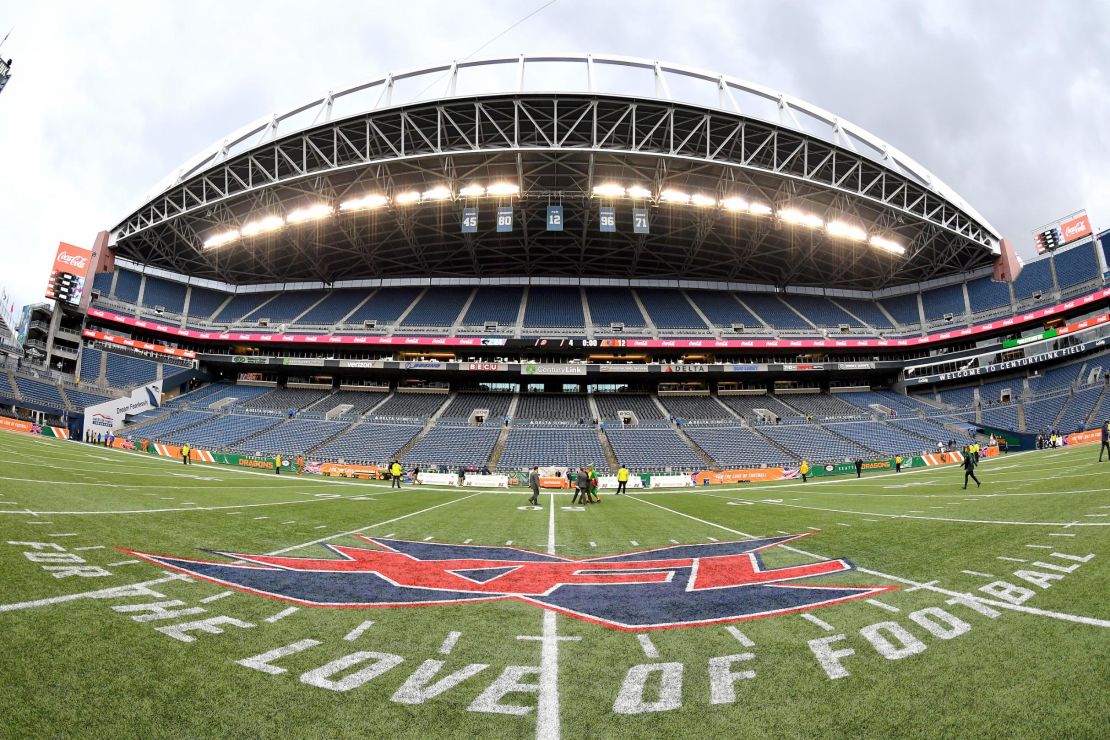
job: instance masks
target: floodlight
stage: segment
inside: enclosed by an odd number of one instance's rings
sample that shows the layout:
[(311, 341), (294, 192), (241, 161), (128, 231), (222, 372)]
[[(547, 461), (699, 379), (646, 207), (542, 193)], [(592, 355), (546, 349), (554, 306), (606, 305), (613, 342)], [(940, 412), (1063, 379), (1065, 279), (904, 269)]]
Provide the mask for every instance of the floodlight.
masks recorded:
[(418, 191), (407, 191), (395, 195), (393, 199), (395, 204), (404, 205), (415, 203), (420, 201), (421, 195)]
[(593, 188), (593, 195), (605, 197), (618, 197), (622, 196), (626, 193), (626, 189), (622, 186), (618, 184), (609, 182), (598, 185)]
[(696, 193), (692, 196), (691, 200), (694, 205), (700, 207), (716, 206), (718, 202), (717, 202), (716, 198), (700, 193)]
[(384, 206), (388, 201), (384, 195), (378, 194), (370, 194), (360, 198), (348, 200), (340, 204), (340, 210), (344, 212), (349, 212), (365, 210), (377, 208)]
[(463, 197), (480, 197), (486, 193), (486, 188), (477, 184), (473, 184), (464, 187), (459, 190), (459, 195)]
[(794, 208), (787, 208), (778, 210), (779, 217), (788, 224), (804, 226), (810, 228), (820, 228), (824, 226), (823, 220), (814, 214), (806, 213)]
[(507, 182), (497, 182), (489, 185), (486, 190), (487, 194), (493, 196), (511, 196), (519, 193), (519, 187), (515, 184)]
[(736, 197), (729, 197), (721, 200), (721, 206), (726, 210), (734, 212), (743, 212), (748, 211), (749, 205), (747, 201), (742, 198)]
[(210, 249), (222, 246), (240, 238), (240, 232), (235, 229), (215, 234), (203, 243), (204, 249)]
[(651, 197), (651, 190), (639, 185), (634, 185), (627, 188), (626, 192), (629, 197), (637, 199), (647, 199)]
[(751, 203), (748, 208), (749, 214), (765, 216), (772, 214), (773, 210), (769, 205), (761, 203)]
[(281, 217), (270, 215), (244, 225), (241, 230), (242, 237), (251, 237), (277, 230), (284, 226), (284, 221)]
[(682, 191), (674, 189), (667, 189), (661, 192), (660, 196), (662, 200), (673, 203), (688, 204), (690, 201), (690, 195)]
[(867, 241), (867, 236), (866, 231), (858, 226), (842, 221), (830, 221), (826, 226), (827, 233), (832, 236), (848, 239), (854, 241)]
[(432, 201), (445, 200), (451, 198), (452, 192), (448, 187), (440, 185), (423, 192), (421, 195), (421, 199), (425, 201)]
[(892, 240), (876, 235), (872, 235), (869, 240), (871, 245), (878, 248), (896, 255), (904, 255), (906, 250), (904, 246)]
[(286, 216), (286, 222), (290, 224), (297, 224), (322, 219), (333, 215), (334, 209), (328, 204), (321, 203), (294, 210)]

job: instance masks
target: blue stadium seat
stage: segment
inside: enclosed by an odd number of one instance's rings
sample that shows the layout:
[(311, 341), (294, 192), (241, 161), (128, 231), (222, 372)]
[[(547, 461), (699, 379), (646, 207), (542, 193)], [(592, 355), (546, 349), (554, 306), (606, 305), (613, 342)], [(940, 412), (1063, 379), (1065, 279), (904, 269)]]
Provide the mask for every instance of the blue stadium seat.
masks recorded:
[(290, 322), (326, 295), (321, 289), (316, 291), (305, 291), (285, 292), (278, 298), (270, 302), (266, 306), (250, 317), (251, 321), (263, 318), (267, 318), (273, 323), (283, 323)]
[(471, 427), (467, 426), (435, 426), (402, 457), (407, 467), (416, 464), (424, 466), (445, 465), (450, 467), (465, 466), (485, 466), (488, 461), (501, 429), (496, 426)]
[(699, 290), (688, 290), (687, 294), (714, 326), (731, 328), (732, 324), (743, 324), (747, 330), (760, 330), (762, 326), (758, 319), (736, 300), (733, 293), (721, 291)]
[(635, 470), (657, 470), (666, 469), (699, 470), (706, 466), (701, 457), (684, 442), (673, 429), (663, 428), (644, 428), (631, 427), (625, 428), (606, 429), (605, 434), (619, 463)]
[(988, 276), (967, 282), (968, 296), (972, 312), (980, 312), (1010, 306), (1010, 288), (1008, 283), (995, 281)]
[(854, 315), (876, 329), (885, 329), (894, 328), (891, 322), (881, 310), (877, 302), (866, 300), (834, 297), (835, 302)]
[(462, 324), (469, 326), (481, 326), (487, 322), (496, 322), (503, 326), (513, 326), (516, 322), (523, 294), (523, 287), (480, 287), (464, 317)]
[(563, 465), (573, 468), (589, 464), (604, 466), (606, 458), (596, 431), (593, 427), (569, 427), (551, 428), (526, 426), (511, 428), (497, 467), (502, 470), (528, 468), (537, 465), (546, 466)]
[(375, 464), (381, 464), (389, 461), (423, 429), (420, 425), (361, 423), (354, 426), (311, 454), (313, 459), (322, 461)]
[(704, 329), (708, 328), (681, 291), (673, 289), (651, 288), (638, 288), (636, 291), (653, 324), (660, 329)]
[(779, 467), (798, 464), (799, 460), (795, 459), (772, 444), (766, 439), (753, 431), (738, 425), (716, 427), (710, 426), (689, 427), (686, 432), (691, 439), (723, 468)]
[(365, 321), (374, 320), (381, 324), (389, 324), (395, 322), (400, 315), (409, 307), (422, 290), (417, 287), (385, 287), (377, 291), (345, 320), (345, 324), (361, 324)]
[(647, 324), (635, 300), (632, 291), (625, 287), (602, 288), (585, 288), (586, 296), (593, 324), (597, 326), (606, 326), (612, 323), (622, 323), (629, 327), (643, 327)]
[(1057, 281), (1061, 290), (1076, 285), (1093, 281), (1099, 277), (1100, 272), (1094, 242), (1084, 244), (1062, 251), (1057, 252), (1052, 256), (1055, 263)]
[(365, 290), (337, 290), (332, 292), (322, 301), (313, 307), (296, 321), (298, 325), (331, 325), (337, 323), (353, 310), (369, 294)]
[(795, 294), (784, 294), (781, 298), (803, 315), (811, 322), (819, 327), (835, 328), (843, 324), (851, 326), (862, 326), (859, 320), (847, 313), (841, 308), (822, 296)]
[(183, 312), (187, 288), (185, 284), (166, 280), (153, 276), (147, 275), (143, 295), (143, 305), (152, 308), (160, 306), (168, 311), (179, 314)]
[(767, 293), (744, 293), (739, 296), (748, 307), (773, 328), (794, 330), (805, 329), (813, 330), (812, 326), (803, 318), (786, 306), (776, 295)]
[(918, 308), (918, 293), (910, 293), (881, 299), (880, 303), (893, 318), (900, 324), (920, 325), (920, 318)]
[(80, 381), (86, 384), (99, 384), (101, 381), (101, 364), (103, 353), (99, 350), (90, 346), (86, 346), (82, 348), (81, 360), (78, 375)]
[(404, 326), (416, 326), (449, 328), (454, 324), (459, 314), (469, 297), (473, 289), (469, 287), (431, 287), (417, 303), (401, 323)]
[(156, 380), (158, 371), (158, 363), (113, 352), (107, 352), (106, 380), (110, 386), (120, 388), (127, 388), (144, 384)]
[(540, 328), (559, 327), (584, 328), (585, 323), (579, 288), (551, 286), (532, 286), (529, 290), (523, 322), (523, 326)]
[(957, 318), (962, 317), (966, 314), (964, 302), (963, 283), (926, 290), (922, 295), (922, 300), (926, 321), (937, 320), (943, 318), (945, 314), (951, 314)]
[(220, 312), (211, 319), (216, 323), (234, 323), (243, 319), (276, 294), (271, 292), (264, 292), (260, 293), (246, 293), (236, 294)]
[(122, 301), (133, 304), (137, 303), (142, 276), (138, 273), (129, 270), (119, 269), (117, 273), (114, 297)]
[(191, 289), (188, 316), (193, 319), (202, 320), (208, 320), (227, 298), (229, 294), (201, 287), (193, 286)]
[(1048, 259), (1043, 258), (1026, 263), (1018, 277), (1013, 284), (1013, 289), (1015, 300), (1020, 301), (1026, 301), (1031, 299), (1034, 293), (1039, 292), (1043, 294), (1042, 302), (1050, 302), (1049, 294), (1054, 290), (1050, 263)]

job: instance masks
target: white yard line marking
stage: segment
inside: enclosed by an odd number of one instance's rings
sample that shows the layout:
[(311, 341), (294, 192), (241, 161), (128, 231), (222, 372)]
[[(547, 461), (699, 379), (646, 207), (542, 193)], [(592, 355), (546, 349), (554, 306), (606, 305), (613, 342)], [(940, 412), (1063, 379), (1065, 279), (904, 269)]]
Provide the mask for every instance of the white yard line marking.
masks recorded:
[(901, 611), (899, 608), (876, 599), (866, 599), (866, 603), (870, 604), (877, 607), (893, 613), (898, 613)]
[(161, 578), (131, 584), (92, 591), (53, 597), (30, 601), (10, 604), (0, 605), (0, 613), (56, 604), (88, 598), (92, 599), (113, 598), (120, 598), (134, 593), (131, 589), (144, 588), (173, 580), (195, 583), (192, 579), (181, 574), (174, 573)]
[(434, 538), (431, 536), (427, 536), (429, 537), (425, 537), (423, 541), (430, 541)]
[(597, 546), (596, 542), (591, 541), (588, 543), (590, 547), (592, 547), (596, 548)]
[(384, 534), (384, 538), (389, 538), (394, 537), (396, 533), (392, 532), (385, 535)]
[(314, 529), (322, 529), (327, 528), (328, 525), (317, 525), (319, 526), (315, 526)]
[(803, 612), (799, 616), (827, 631), (834, 631), (835, 629), (832, 625), (817, 617)]
[(743, 647), (754, 647), (755, 643), (736, 627), (732, 625), (726, 626), (726, 631), (736, 639)]
[(1100, 513), (1096, 513), (1098, 514), (1086, 514), (1083, 516), (1093, 518), (1106, 517), (1110, 517), (1110, 514)]
[(133, 564), (137, 564), (143, 562), (139, 560), (126, 560), (108, 564), (106, 567), (113, 567), (126, 565)]
[(509, 540), (504, 543), (508, 546), (513, 544), (513, 540)]
[(232, 595), (235, 592), (229, 591), (225, 591), (203, 598), (198, 601), (201, 603), (210, 603)]
[(1040, 549), (1054, 549), (1054, 547), (1052, 546), (1033, 544), (1028, 544), (1024, 546), (1027, 548)]
[(852, 525), (846, 523), (838, 522), (838, 526), (849, 527)]
[(53, 537), (64, 537), (77, 536), (77, 533), (53, 533), (48, 536)]
[(969, 570), (961, 570), (960, 572), (964, 574), (971, 575), (988, 578), (995, 578), (996, 576), (986, 573), (977, 571)]
[[(558, 678), (558, 647), (557, 620), (555, 611), (545, 609), (543, 614), (538, 698), (536, 720), (536, 740), (558, 740), (561, 735), (560, 700)], [(554, 493), (549, 493), (549, 526), (547, 548), (548, 554), (556, 554), (555, 528), (555, 506)]]
[(53, 523), (49, 521), (30, 521), (25, 523), (32, 525), (50, 525)]
[(652, 659), (659, 658), (659, 652), (647, 634), (641, 633), (636, 635), (640, 645), (640, 646), (647, 658)]
[(629, 541), (632, 546), (636, 547), (640, 546), (638, 542), (634, 540), (631, 540)]
[(257, 517), (254, 517), (253, 520), (264, 520), (270, 518), (267, 516), (261, 516)]
[(288, 525), (296, 523), (295, 519), (290, 521), (285, 522), (281, 523), (284, 525)]
[(105, 546), (101, 545), (97, 546), (86, 546), (74, 548), (75, 551), (84, 551), (101, 549), (105, 549)]
[(1048, 536), (1067, 537), (1075, 537), (1075, 534), (1067, 533), (1048, 533), (1047, 537)]
[(668, 540), (673, 544), (680, 544), (677, 540), (673, 539)]
[(289, 607), (263, 620), (267, 623), (274, 623), (299, 611), (299, 607)]
[(346, 641), (353, 641), (363, 634), (368, 629), (375, 623), (371, 619), (363, 622), (345, 635), (343, 639)]
[(472, 542), (472, 538), (469, 538), (464, 540), (463, 544), (469, 544)]
[(1027, 562), (1026, 560), (1022, 559), (1005, 556), (998, 556), (996, 559), (1004, 561), (1023, 563)]
[(448, 655), (455, 646), (462, 633), (457, 631), (451, 631), (438, 650), (438, 653), (444, 655)]
[(707, 539), (710, 541), (714, 542), (718, 542), (719, 540), (715, 538), (708, 536), (707, 535)]

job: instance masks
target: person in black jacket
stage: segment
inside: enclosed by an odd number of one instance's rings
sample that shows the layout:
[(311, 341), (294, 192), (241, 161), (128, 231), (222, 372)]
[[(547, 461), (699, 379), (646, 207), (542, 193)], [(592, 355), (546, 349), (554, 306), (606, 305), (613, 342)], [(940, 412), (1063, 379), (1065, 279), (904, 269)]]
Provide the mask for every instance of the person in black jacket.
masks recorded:
[(857, 478), (860, 478), (863, 465), (863, 462), (861, 458), (857, 458), (854, 462), (857, 474)]
[(1103, 462), (1103, 453), (1105, 452), (1108, 457), (1108, 461), (1110, 461), (1110, 420), (1106, 420), (1101, 429), (1101, 445), (1100, 449), (1099, 462)]
[(981, 484), (979, 480), (975, 475), (974, 471), (976, 464), (974, 456), (970, 454), (969, 448), (965, 446), (963, 453), (964, 456), (963, 467), (965, 474), (963, 489), (966, 490), (968, 481), (970, 479), (975, 481), (978, 488)]

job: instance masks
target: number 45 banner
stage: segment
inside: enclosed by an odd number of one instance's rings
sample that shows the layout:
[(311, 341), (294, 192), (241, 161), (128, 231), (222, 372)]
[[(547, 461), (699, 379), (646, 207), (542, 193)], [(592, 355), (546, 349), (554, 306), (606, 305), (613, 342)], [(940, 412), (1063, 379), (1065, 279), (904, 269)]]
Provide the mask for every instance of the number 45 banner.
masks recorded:
[(461, 226), (461, 233), (476, 233), (478, 222), (478, 209), (475, 207), (465, 207), (463, 211)]

